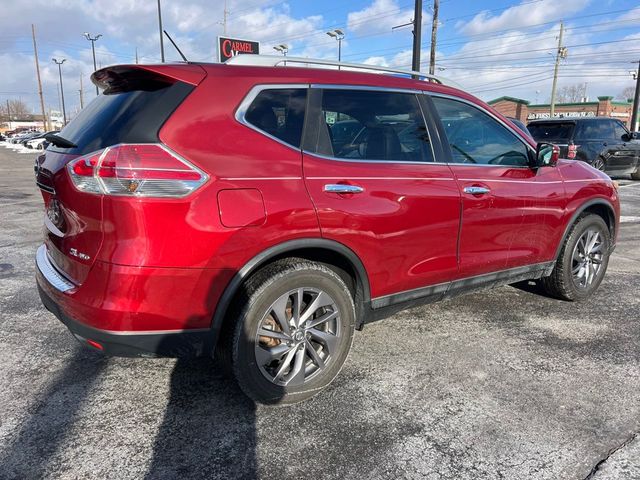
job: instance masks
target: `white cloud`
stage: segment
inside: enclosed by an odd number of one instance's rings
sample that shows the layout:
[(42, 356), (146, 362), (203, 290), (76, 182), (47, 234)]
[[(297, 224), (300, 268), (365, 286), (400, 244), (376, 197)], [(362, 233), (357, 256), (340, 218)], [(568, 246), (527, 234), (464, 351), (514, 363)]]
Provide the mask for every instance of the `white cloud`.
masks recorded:
[[(362, 10), (349, 13), (347, 19), (348, 28), (351, 32), (371, 34), (382, 32), (390, 32), (392, 27), (413, 21), (414, 11), (412, 8), (402, 9), (396, 0), (374, 0), (371, 4)], [(423, 24), (430, 21), (430, 15), (423, 12)]]
[(457, 27), (460, 32), (469, 35), (481, 34), (505, 29), (509, 29), (538, 24), (546, 22), (551, 18), (558, 18), (581, 11), (589, 4), (591, 0), (540, 0), (534, 3), (529, 0), (518, 5), (507, 9), (498, 15), (493, 16), (487, 11), (480, 13), (468, 22), (458, 22)]

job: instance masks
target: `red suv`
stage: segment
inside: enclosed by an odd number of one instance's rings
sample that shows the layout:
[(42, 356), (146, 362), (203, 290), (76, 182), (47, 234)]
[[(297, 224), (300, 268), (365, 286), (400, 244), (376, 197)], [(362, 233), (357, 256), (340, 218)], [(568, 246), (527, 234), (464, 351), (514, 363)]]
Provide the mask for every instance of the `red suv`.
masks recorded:
[(94, 72), (93, 81), (105, 91), (59, 133), (47, 136), (52, 144), (36, 162), (37, 182), (45, 202), (45, 243), (36, 251), (37, 281), (42, 301), (83, 343), (111, 355), (216, 355), (230, 368), (245, 393), (263, 403), (290, 403), (307, 398), (328, 385), (344, 365), (356, 328), (406, 308), (473, 290), (537, 278), (552, 295), (572, 301), (589, 297), (603, 279), (618, 230), (619, 206), (615, 183), (582, 161), (557, 160), (557, 149), (547, 144), (536, 144), (491, 107), (461, 90), (437, 82), (394, 75), (293, 66), (297, 61), (287, 57), (285, 66), (241, 65), (266, 59), (246, 56), (229, 64), (118, 65)]

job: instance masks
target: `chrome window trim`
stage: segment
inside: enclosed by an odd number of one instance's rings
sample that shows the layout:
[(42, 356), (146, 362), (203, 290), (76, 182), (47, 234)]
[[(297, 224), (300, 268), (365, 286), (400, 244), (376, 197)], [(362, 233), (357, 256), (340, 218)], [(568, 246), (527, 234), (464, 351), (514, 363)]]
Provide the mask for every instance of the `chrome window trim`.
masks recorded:
[(46, 245), (42, 244), (38, 249), (36, 253), (36, 263), (37, 267), (47, 281), (57, 290), (61, 292), (65, 292), (74, 289), (75, 285), (65, 278), (58, 270), (48, 254)]
[[(475, 103), (460, 97), (442, 93), (422, 91), (422, 94), (431, 96), (432, 97), (437, 97), (444, 98), (464, 103), (479, 110), (492, 118), (514, 135), (521, 143), (523, 143), (529, 152), (535, 155), (535, 151), (525, 139), (520, 132), (511, 127), (498, 117), (483, 107)], [(523, 168), (530, 169), (530, 166), (506, 165), (477, 164), (461, 163), (453, 163), (448, 163), (449, 165), (464, 166), (475, 166), (473, 167), (481, 166), (501, 168)]]
[[(310, 84), (291, 83), (292, 84), (263, 84), (255, 85), (247, 94), (236, 109), (234, 117), (235, 116), (236, 121), (261, 134), (277, 142), (298, 152), (302, 151), (300, 146), (297, 147), (278, 138), (261, 129), (247, 121), (245, 117), (249, 107), (260, 93), (266, 90), (302, 89), (307, 90), (310, 88)], [(305, 118), (307, 112), (305, 110)]]

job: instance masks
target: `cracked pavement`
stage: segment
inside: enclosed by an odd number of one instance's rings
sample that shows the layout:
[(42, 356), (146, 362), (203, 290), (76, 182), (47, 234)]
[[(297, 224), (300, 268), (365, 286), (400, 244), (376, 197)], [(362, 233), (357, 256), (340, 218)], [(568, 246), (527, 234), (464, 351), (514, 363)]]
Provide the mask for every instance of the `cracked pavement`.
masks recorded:
[(0, 146), (0, 378), (0, 479), (52, 478), (151, 479), (193, 478), (464, 479), (640, 479), (640, 182), (620, 181), (624, 221), (607, 276), (595, 297), (586, 303), (574, 304), (546, 298), (531, 284), (505, 287), (403, 312), (358, 332), (347, 364), (331, 387), (308, 402), (290, 407), (256, 407), (207, 360), (143, 359), (106, 358), (80, 347), (63, 326), (40, 305), (34, 282), (34, 254), (41, 241), (42, 205), (31, 174), (34, 154), (20, 154)]

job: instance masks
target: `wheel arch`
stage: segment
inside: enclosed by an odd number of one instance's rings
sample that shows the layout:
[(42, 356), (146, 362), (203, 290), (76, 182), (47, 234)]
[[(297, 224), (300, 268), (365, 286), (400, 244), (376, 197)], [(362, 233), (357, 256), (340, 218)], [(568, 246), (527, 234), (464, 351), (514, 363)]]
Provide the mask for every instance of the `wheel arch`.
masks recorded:
[(265, 266), (279, 259), (290, 257), (295, 257), (318, 262), (330, 267), (343, 278), (353, 293), (357, 317), (357, 328), (362, 328), (367, 309), (371, 299), (368, 275), (362, 262), (355, 252), (343, 244), (332, 240), (317, 238), (306, 238), (287, 241), (271, 247), (256, 255), (243, 266), (233, 277), (226, 287), (218, 302), (212, 319), (211, 330), (213, 335), (212, 342), (212, 352), (219, 340), (219, 334), (226, 319), (227, 313), (242, 285), (254, 273)]
[(582, 204), (575, 210), (565, 228), (565, 230), (557, 247), (554, 259), (557, 260), (564, 244), (572, 228), (580, 217), (586, 213), (592, 213), (601, 217), (607, 225), (612, 239), (615, 239), (616, 229), (615, 212), (614, 208), (610, 203), (603, 199), (593, 199)]

